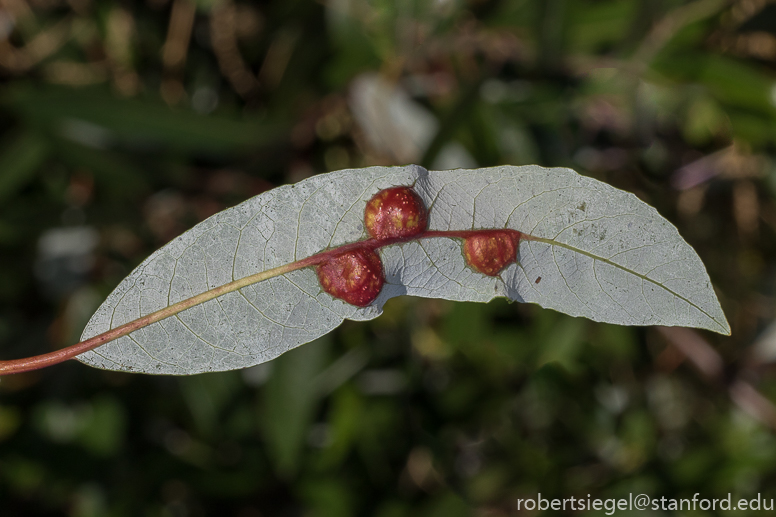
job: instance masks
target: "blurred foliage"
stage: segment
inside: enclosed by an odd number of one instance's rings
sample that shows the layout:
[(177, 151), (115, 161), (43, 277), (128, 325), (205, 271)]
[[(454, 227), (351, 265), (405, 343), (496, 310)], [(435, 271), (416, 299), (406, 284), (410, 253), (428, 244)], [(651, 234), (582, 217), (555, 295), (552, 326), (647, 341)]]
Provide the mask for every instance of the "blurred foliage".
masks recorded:
[(0, 345), (3, 359), (29, 356), (73, 343), (94, 309), (130, 270), (158, 247), (204, 218), (264, 190), (327, 170), (413, 162), (440, 168), (534, 163), (569, 167), (637, 194), (674, 223), (706, 263), (734, 331), (732, 337), (604, 325), (502, 300), (484, 305), (403, 298), (390, 301), (382, 318), (366, 323), (347, 322), (329, 337), (247, 370), (175, 379), (97, 371), (74, 362), (0, 380), (0, 508), (2, 515), (135, 516), (485, 516), (515, 515), (519, 497), (612, 497), (644, 492), (655, 497), (776, 497), (776, 325), (776, 5), (766, 0), (356, 0), (236, 2), (232, 0), (148, 0), (138, 3), (91, 0), (4, 0), (0, 5)]

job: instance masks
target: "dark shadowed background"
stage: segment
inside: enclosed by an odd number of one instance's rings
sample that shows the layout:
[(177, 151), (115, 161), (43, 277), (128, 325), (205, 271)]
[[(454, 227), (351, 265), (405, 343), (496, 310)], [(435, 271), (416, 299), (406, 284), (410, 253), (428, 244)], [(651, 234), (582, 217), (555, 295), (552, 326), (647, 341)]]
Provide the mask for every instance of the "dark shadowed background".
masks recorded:
[(517, 515), (517, 497), (627, 497), (630, 492), (658, 497), (776, 497), (776, 162), (776, 4), (763, 0), (322, 0), (316, 1), (150, 0), (135, 3), (98, 0), (1, 0), (0, 22), (0, 358), (13, 360), (75, 343), (88, 317), (122, 278), (158, 247), (208, 216), (273, 187), (333, 169), (414, 162), (437, 169), (515, 164), (566, 166), (634, 193), (672, 221), (705, 262), (733, 330), (731, 338), (692, 330), (619, 327), (594, 323), (531, 306), (498, 301), (485, 305), (405, 298), (390, 301), (382, 318), (366, 323), (347, 322), (329, 336), (251, 369), (181, 378), (122, 374), (96, 370), (74, 362), (0, 380), (0, 516), (160, 516), (444, 517)]

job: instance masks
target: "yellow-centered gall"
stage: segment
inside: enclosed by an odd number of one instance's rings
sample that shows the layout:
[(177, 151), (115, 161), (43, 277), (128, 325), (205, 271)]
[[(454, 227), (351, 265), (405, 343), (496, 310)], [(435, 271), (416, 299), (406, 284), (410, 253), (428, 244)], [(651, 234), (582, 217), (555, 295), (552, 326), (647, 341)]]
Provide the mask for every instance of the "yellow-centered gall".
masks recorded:
[(355, 306), (364, 307), (370, 304), (379, 295), (385, 280), (380, 256), (374, 250), (367, 248), (359, 248), (333, 256), (317, 267), (317, 275), (322, 288), (331, 295)]
[(423, 201), (413, 189), (409, 187), (402, 186), (382, 190), (373, 196), (366, 205), (364, 217), (365, 226), (370, 236), (378, 240), (412, 237), (418, 235), (426, 230), (428, 219), (428, 212)]
[(516, 261), (520, 233), (513, 230), (483, 230), (465, 239), (463, 249), (464, 256), (468, 265), (477, 271), (489, 276), (496, 276), (508, 265)]

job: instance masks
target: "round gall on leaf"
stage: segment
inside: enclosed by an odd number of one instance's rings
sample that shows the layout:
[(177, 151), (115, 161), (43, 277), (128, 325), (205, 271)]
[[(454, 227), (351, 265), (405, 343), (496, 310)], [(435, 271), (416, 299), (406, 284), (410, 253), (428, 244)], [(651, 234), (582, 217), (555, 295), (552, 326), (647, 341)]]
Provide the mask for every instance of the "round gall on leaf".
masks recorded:
[(373, 196), (366, 205), (364, 217), (365, 226), (370, 236), (378, 240), (413, 237), (425, 231), (427, 226), (428, 218), (428, 212), (422, 200), (412, 188), (403, 186), (383, 189)]
[(370, 304), (379, 295), (385, 280), (381, 260), (378, 254), (370, 249), (363, 248), (345, 252), (331, 258), (317, 267), (317, 273), (319, 281), (323, 289), (334, 297), (356, 306), (364, 307)]
[(489, 276), (497, 276), (504, 267), (516, 261), (520, 233), (513, 230), (500, 230), (490, 231), (486, 230), (466, 238), (463, 247), (464, 256), (469, 266), (477, 271)]

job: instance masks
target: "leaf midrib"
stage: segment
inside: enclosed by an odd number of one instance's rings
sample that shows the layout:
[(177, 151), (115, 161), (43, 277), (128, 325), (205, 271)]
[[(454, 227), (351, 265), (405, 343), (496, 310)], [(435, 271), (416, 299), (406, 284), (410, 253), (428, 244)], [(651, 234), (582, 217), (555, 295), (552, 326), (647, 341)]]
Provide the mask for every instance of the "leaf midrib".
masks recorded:
[(640, 278), (661, 288), (695, 308), (717, 324), (723, 330), (726, 335), (730, 335), (730, 327), (726, 320), (724, 325), (715, 317), (710, 314), (701, 307), (691, 301), (687, 298), (657, 281), (615, 262), (587, 251), (562, 242), (551, 239), (525, 235), (526, 240), (540, 242), (551, 245), (561, 247), (586, 256), (594, 260), (597, 260)]

